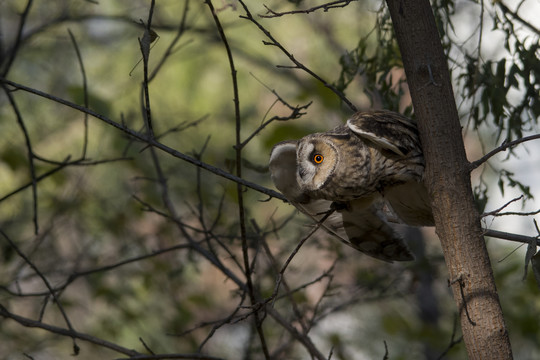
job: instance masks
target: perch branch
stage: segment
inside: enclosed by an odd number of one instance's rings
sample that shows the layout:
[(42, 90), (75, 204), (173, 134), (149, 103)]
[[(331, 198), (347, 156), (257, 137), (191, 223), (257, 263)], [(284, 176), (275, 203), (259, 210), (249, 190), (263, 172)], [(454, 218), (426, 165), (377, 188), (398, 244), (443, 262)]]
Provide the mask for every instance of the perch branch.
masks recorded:
[(63, 99), (23, 85), (14, 82), (6, 79), (0, 78), (0, 82), (7, 84), (16, 88), (53, 101), (72, 108), (79, 111), (87, 113), (92, 116), (123, 132), (131, 137), (149, 145), (153, 146), (170, 155), (204, 169), (214, 174), (224, 178), (238, 183), (271, 197), (286, 201), (285, 197), (280, 193), (257, 184), (240, 178), (219, 168), (203, 162), (169, 147), (161, 143), (127, 127), (122, 124), (112, 120), (107, 117), (92, 110)]
[(530, 244), (532, 240), (540, 247), (540, 240), (538, 237), (534, 237), (517, 234), (504, 232), (495, 230), (487, 229), (482, 229), (485, 236), (516, 242), (524, 243), (525, 244)]

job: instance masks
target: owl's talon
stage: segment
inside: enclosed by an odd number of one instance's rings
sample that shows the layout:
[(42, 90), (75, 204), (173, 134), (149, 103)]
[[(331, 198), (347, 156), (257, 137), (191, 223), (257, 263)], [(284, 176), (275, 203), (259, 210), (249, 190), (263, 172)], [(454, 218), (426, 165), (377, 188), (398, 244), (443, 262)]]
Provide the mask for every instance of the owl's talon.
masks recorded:
[(317, 213), (316, 215), (325, 215), (329, 213), (329, 212), (340, 211), (347, 210), (345, 211), (350, 211), (350, 205), (349, 207), (348, 203), (336, 202), (332, 202), (328, 210)]
[(337, 211), (341, 211), (345, 210), (350, 211), (350, 208), (349, 203), (339, 202), (333, 201), (330, 206), (330, 210)]

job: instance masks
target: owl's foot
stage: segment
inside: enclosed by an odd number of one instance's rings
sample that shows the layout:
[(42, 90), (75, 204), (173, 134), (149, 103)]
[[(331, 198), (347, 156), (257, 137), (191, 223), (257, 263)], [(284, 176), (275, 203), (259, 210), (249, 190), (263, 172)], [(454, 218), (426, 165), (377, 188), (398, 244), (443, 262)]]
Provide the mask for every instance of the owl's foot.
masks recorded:
[(350, 203), (338, 202), (335, 201), (331, 203), (330, 210), (337, 211), (344, 211), (342, 210), (350, 211)]
[(332, 202), (328, 210), (317, 213), (316, 215), (325, 215), (335, 211), (342, 211), (347, 210), (345, 211), (350, 211), (350, 208), (349, 203), (336, 202)]

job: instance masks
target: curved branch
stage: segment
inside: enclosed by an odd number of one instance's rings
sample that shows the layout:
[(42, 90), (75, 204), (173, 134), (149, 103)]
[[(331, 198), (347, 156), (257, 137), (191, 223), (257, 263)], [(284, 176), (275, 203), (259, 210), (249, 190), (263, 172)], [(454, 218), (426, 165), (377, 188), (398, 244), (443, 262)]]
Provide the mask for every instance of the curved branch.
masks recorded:
[[(237, 77), (237, 73), (232, 52), (226, 35), (211, 0), (205, 0), (210, 10), (226, 51), (232, 79), (234, 108), (235, 112), (235, 126), (236, 142), (235, 146), (236, 160), (236, 172), (238, 177), (242, 178), (242, 158), (241, 135), (241, 123), (239, 94)], [(242, 251), (244, 263), (244, 271), (246, 278), (247, 291), (252, 305), (256, 304), (257, 300), (252, 279), (253, 268), (250, 266), (249, 251), (246, 233), (245, 208), (244, 209), (243, 190), (241, 184), (237, 183), (236, 189), (238, 205), (240, 229), (240, 234), (242, 245)], [(268, 348), (267, 341), (262, 327), (263, 315), (262, 319), (259, 311), (254, 311), (254, 324), (260, 339), (261, 346), (265, 359), (270, 359), (270, 354)]]
[(16, 39), (12, 49), (9, 53), (9, 58), (2, 71), (2, 77), (5, 77), (8, 73), (18, 52), (19, 47), (22, 43), (23, 35), (23, 29), (28, 15), (33, 2), (33, 0), (28, 0), (25, 8), (21, 15), (20, 21), (19, 22), (19, 26)]
[(11, 93), (4, 84), (2, 87), (4, 90), (17, 119), (17, 123), (22, 131), (24, 137), (27, 150), (30, 173), (32, 190), (33, 208), (33, 213), (34, 233), (37, 235), (39, 231), (38, 212), (37, 180), (35, 167), (34, 162), (35, 156), (33, 151), (32, 146), (31, 140), (22, 116), (16, 103)]
[(470, 163), (469, 166), (471, 171), (475, 169), (485, 162), (490, 158), (498, 153), (507, 149), (514, 146), (524, 142), (533, 140), (540, 139), (540, 134), (536, 134), (529, 136), (525, 137), (508, 142), (505, 142), (500, 146), (494, 149), (479, 159), (475, 161)]
[(267, 10), (267, 15), (258, 15), (262, 18), (267, 18), (280, 17), (285, 15), (302, 13), (303, 14), (308, 14), (316, 11), (321, 9), (325, 12), (331, 9), (336, 8), (342, 8), (348, 6), (352, 2), (358, 0), (336, 0), (331, 2), (306, 9), (300, 10), (296, 10), (284, 12), (277, 12), (271, 9), (265, 5), (264, 6)]

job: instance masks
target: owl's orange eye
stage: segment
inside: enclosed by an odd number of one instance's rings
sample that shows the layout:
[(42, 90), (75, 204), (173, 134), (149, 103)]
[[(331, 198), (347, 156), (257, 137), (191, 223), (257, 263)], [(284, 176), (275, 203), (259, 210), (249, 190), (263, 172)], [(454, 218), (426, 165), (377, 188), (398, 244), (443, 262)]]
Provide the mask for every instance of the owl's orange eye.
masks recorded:
[(317, 164), (319, 164), (323, 162), (324, 158), (321, 154), (315, 154), (313, 157), (313, 161)]

